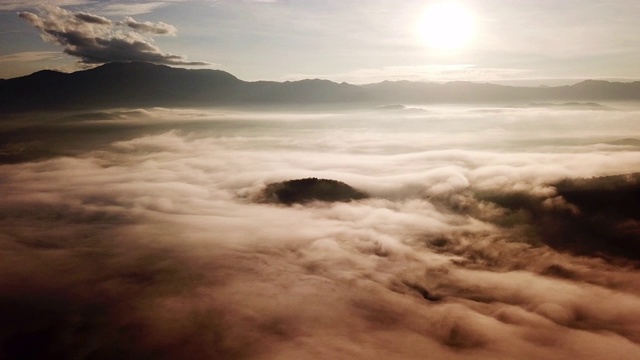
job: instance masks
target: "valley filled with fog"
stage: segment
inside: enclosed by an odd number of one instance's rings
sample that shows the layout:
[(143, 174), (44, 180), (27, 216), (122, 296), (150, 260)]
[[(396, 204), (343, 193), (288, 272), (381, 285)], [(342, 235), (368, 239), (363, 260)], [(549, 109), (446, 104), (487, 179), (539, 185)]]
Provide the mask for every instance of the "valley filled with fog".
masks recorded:
[[(636, 359), (640, 358), (640, 221), (637, 203), (640, 185), (640, 110), (623, 107), (557, 107), (541, 104), (531, 107), (430, 107), (392, 106), (346, 111), (311, 111), (149, 108), (70, 113), (12, 114), (0, 122), (0, 310), (2, 358), (15, 358), (248, 359)], [(338, 180), (367, 195), (359, 200), (284, 204), (261, 201), (269, 184), (309, 178)]]

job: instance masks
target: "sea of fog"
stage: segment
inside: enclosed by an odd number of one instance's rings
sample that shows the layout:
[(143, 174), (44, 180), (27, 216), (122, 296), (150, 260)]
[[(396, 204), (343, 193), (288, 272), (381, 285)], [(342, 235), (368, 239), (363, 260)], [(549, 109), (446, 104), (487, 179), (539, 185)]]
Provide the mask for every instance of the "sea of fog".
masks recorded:
[[(640, 233), (639, 219), (609, 209), (606, 218), (567, 199), (556, 186), (565, 179), (596, 179), (640, 172), (640, 111), (601, 109), (395, 107), (356, 111), (249, 111), (214, 109), (136, 109), (6, 116), (0, 123), (0, 359), (609, 359), (640, 359), (640, 258), (610, 246), (609, 237)], [(311, 177), (339, 180), (369, 195), (366, 199), (348, 202), (312, 202), (290, 206), (257, 201), (267, 184)], [(596, 237), (583, 230), (593, 220), (603, 221)]]

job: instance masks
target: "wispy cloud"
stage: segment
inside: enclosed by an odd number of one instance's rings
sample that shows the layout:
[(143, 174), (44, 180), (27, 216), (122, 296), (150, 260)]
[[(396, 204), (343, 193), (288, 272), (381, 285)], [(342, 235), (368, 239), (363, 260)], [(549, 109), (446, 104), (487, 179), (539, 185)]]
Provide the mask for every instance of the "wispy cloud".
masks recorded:
[(139, 22), (128, 16), (124, 18), (123, 24), (141, 33), (146, 33), (160, 35), (176, 35), (177, 29), (173, 25), (167, 24), (163, 22), (159, 22), (155, 23), (147, 21), (143, 22)]
[(90, 0), (61, 0), (55, 1), (47, 0), (49, 1), (35, 0), (5, 0), (0, 3), (0, 11), (20, 10), (39, 7), (44, 4), (48, 4), (60, 6), (77, 5), (87, 4), (93, 2)]
[(0, 3), (0, 11), (24, 10), (36, 8), (46, 5), (50, 5), (62, 7), (83, 5), (87, 9), (98, 12), (103, 15), (110, 16), (129, 16), (145, 14), (174, 3), (186, 2), (183, 0), (143, 1), (134, 2), (113, 0), (109, 1), (77, 0), (49, 0), (45, 1), (39, 0), (6, 0)]
[(49, 59), (58, 58), (62, 55), (58, 52), (54, 52), (46, 51), (44, 52), (24, 52), (11, 54), (0, 56), (0, 62), (28, 62), (45, 60)]
[(99, 13), (110, 16), (131, 16), (149, 13), (155, 10), (179, 1), (156, 1), (154, 2), (140, 2), (134, 3), (120, 2), (101, 4), (103, 3), (92, 4), (92, 8)]

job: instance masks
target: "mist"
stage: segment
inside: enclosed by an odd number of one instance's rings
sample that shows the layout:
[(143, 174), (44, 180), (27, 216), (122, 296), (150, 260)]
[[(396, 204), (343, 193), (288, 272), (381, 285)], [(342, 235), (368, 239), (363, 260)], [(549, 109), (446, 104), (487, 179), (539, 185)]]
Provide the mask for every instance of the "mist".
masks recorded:
[[(80, 113), (18, 114), (4, 117), (0, 126), (0, 259), (0, 358), (261, 359), (415, 359), (427, 357), (441, 359), (640, 359), (640, 293), (638, 217), (633, 211), (640, 170), (640, 112), (633, 109), (580, 109), (481, 107), (405, 107), (344, 111), (252, 111), (232, 109), (114, 109)], [(270, 184), (308, 177), (341, 181), (368, 195), (360, 200), (282, 204), (258, 201)], [(612, 205), (602, 209), (587, 202), (596, 191)]]

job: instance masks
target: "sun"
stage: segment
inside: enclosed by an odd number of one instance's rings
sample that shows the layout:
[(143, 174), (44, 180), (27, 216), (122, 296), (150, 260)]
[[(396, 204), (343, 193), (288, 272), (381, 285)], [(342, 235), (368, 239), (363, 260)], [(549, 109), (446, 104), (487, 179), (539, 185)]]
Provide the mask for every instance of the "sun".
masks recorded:
[(449, 51), (458, 50), (468, 45), (474, 34), (474, 19), (472, 13), (465, 7), (456, 3), (449, 2), (435, 4), (428, 7), (425, 11), (419, 23), (419, 32), (424, 42), (431, 48), (443, 51)]

